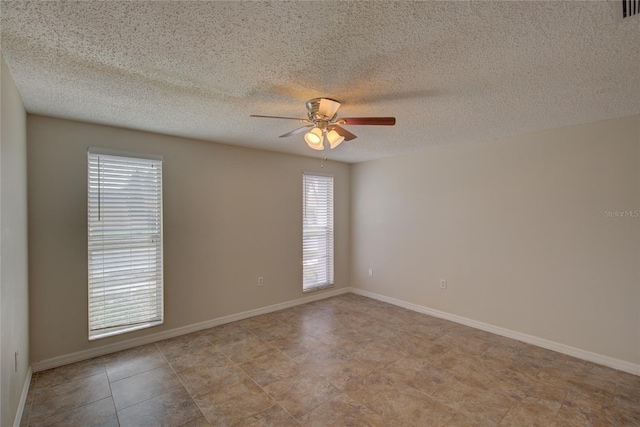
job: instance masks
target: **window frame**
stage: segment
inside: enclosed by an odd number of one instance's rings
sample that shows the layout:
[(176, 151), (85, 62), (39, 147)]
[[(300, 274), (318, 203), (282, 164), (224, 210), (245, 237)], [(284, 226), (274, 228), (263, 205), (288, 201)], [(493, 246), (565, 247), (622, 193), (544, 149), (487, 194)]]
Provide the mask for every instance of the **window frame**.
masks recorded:
[[(302, 265), (303, 269), (302, 276), (302, 287), (303, 293), (311, 292), (332, 287), (335, 285), (335, 179), (333, 174), (317, 172), (303, 172), (302, 189), (303, 198), (302, 209)], [(305, 242), (307, 230), (307, 213), (310, 207), (307, 202), (308, 201), (307, 186), (307, 178), (311, 178), (330, 179), (330, 199), (325, 206), (325, 213), (328, 215), (326, 224), (327, 230), (326, 236), (327, 240), (326, 257), (327, 263), (324, 267), (326, 280), (312, 284), (307, 282), (306, 275), (307, 273), (305, 263), (307, 259), (305, 256)]]
[[(163, 181), (163, 156), (127, 152), (93, 147), (89, 147), (87, 151), (87, 269), (88, 276), (87, 283), (87, 315), (88, 339), (91, 341), (125, 333), (157, 326), (164, 324), (164, 255), (163, 198), (164, 194)], [(153, 201), (158, 207), (150, 210), (157, 219), (157, 235), (149, 236), (150, 242), (145, 246), (146, 250), (155, 250), (154, 255), (155, 261), (150, 264), (154, 266), (156, 273), (148, 276), (157, 279), (156, 288), (149, 293), (158, 292), (159, 296), (149, 299), (158, 307), (149, 315), (149, 319), (136, 322), (102, 328), (96, 328), (92, 323), (92, 272), (96, 272), (91, 257), (95, 247), (92, 250), (92, 243), (95, 245), (104, 239), (92, 238), (92, 226), (97, 224), (91, 219), (92, 209), (96, 210), (96, 205), (92, 203), (92, 188), (91, 179), (96, 179), (91, 166), (92, 157), (100, 157), (107, 159), (119, 158), (123, 161), (123, 165), (126, 161), (135, 162), (148, 161), (149, 165), (153, 164), (160, 169), (156, 177), (158, 183), (154, 187), (150, 186), (157, 194)], [(104, 187), (98, 180), (99, 195)], [(100, 195), (98, 205), (102, 210)], [(104, 264), (97, 263), (97, 265), (104, 269)], [(122, 239), (123, 245), (127, 244), (126, 239)], [(126, 231), (126, 227), (118, 230)], [(128, 214), (126, 218), (132, 218)]]

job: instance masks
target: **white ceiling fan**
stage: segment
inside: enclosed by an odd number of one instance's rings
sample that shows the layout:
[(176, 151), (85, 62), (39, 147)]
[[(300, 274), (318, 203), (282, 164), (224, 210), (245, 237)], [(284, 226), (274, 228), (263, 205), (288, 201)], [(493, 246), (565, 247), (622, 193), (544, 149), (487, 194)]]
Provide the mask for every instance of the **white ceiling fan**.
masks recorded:
[(279, 136), (286, 137), (304, 132), (309, 129), (304, 138), (308, 146), (315, 150), (324, 150), (326, 144), (331, 149), (335, 148), (343, 142), (355, 139), (356, 135), (346, 130), (341, 126), (358, 125), (373, 125), (394, 126), (396, 121), (395, 117), (367, 117), (337, 118), (337, 111), (341, 105), (338, 101), (328, 98), (314, 98), (306, 101), (307, 114), (307, 118), (299, 118), (261, 115), (251, 115), (251, 117), (284, 119), (291, 120), (297, 120), (308, 124)]

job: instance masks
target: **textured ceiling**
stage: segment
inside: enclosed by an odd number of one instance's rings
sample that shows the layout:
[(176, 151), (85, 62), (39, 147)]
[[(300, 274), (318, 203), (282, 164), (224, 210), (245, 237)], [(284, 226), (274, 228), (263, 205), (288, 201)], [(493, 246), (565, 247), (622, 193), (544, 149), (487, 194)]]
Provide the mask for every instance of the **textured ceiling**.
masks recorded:
[[(355, 162), (412, 152), (436, 145), (477, 142), (540, 130), (640, 113), (640, 19), (615, 20), (609, 2), (305, 2), (146, 2), (92, 1), (76, 2), (2, 2), (2, 51), (29, 113), (93, 122), (256, 148)], [(331, 151), (314, 152), (306, 146), (301, 135), (281, 139), (277, 136), (301, 125), (295, 121), (249, 118), (250, 113), (305, 117), (305, 100), (318, 96), (333, 97), (343, 103), (338, 116), (396, 116), (396, 127), (351, 126), (347, 128), (359, 137)]]

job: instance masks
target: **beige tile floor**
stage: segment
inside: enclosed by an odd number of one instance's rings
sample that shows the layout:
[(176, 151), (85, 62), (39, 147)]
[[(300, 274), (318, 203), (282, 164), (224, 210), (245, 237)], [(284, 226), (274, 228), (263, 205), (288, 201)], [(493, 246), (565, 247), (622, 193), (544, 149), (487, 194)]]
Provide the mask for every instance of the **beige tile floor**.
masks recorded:
[(344, 295), (304, 305), (34, 374), (21, 425), (25, 426), (318, 426), (640, 426), (640, 377), (635, 376), (526, 344), (352, 294)]

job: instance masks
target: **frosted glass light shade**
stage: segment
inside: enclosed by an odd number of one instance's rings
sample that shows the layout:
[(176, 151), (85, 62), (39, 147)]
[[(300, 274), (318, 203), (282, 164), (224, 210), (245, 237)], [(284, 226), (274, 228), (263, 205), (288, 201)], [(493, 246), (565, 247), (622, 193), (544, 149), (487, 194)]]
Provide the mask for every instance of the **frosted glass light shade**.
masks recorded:
[(329, 142), (331, 150), (332, 149), (333, 149), (339, 145), (343, 142), (345, 138), (339, 134), (334, 130), (330, 130), (327, 134), (327, 138)]
[(308, 146), (313, 149), (318, 150), (323, 150), (324, 148), (322, 143), (323, 137), (322, 130), (316, 127), (311, 130), (310, 132), (306, 133), (304, 139)]
[(337, 111), (341, 104), (335, 100), (323, 98), (320, 101), (318, 109), (319, 114), (324, 115), (328, 119), (332, 119), (335, 115)]

